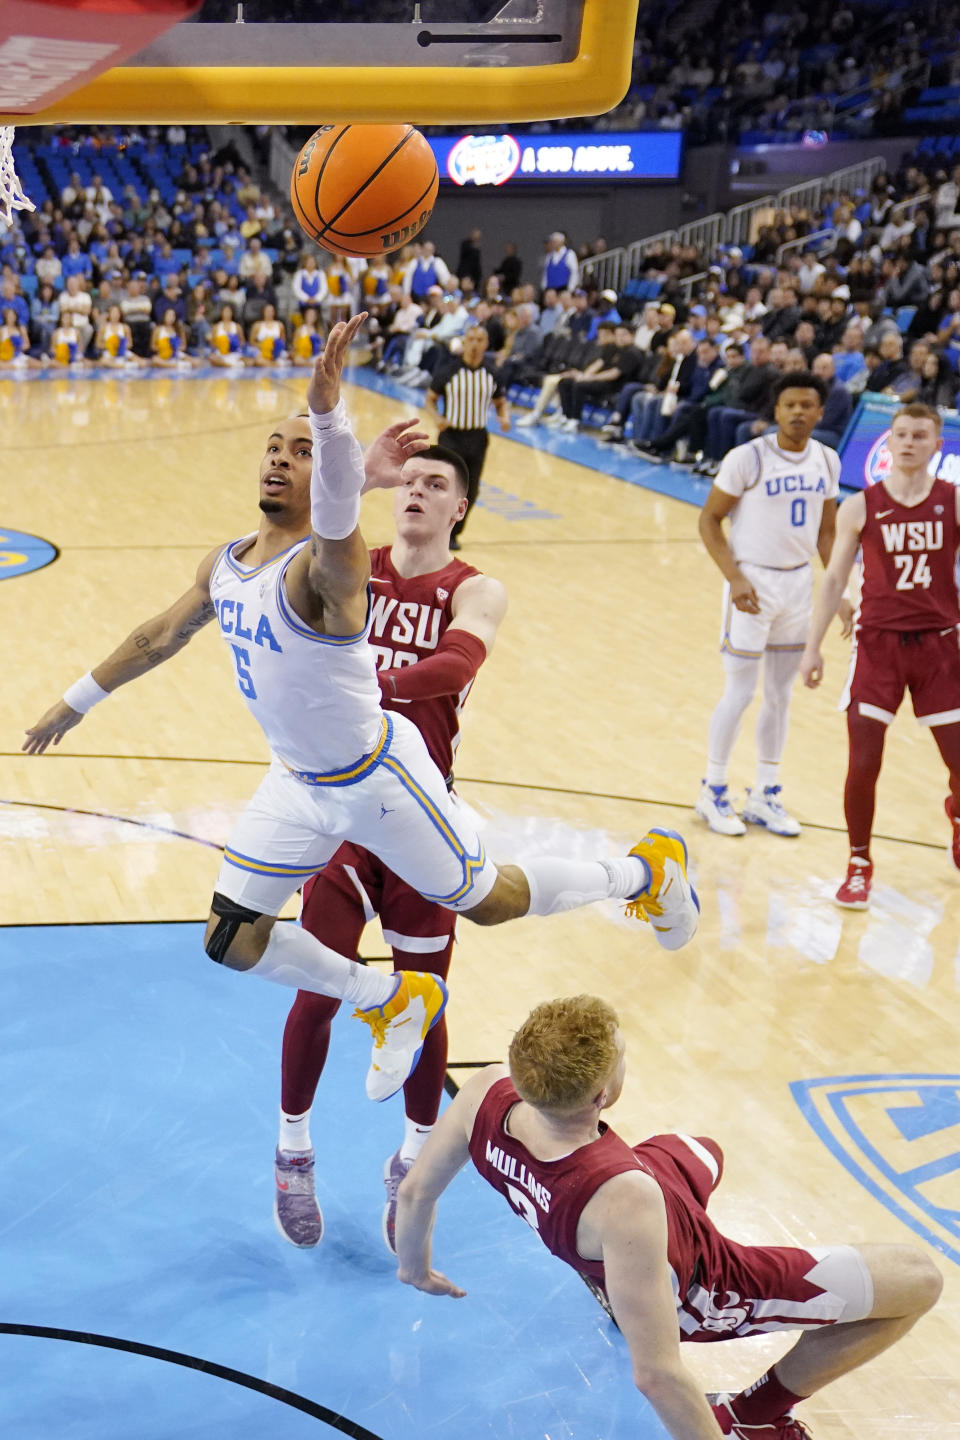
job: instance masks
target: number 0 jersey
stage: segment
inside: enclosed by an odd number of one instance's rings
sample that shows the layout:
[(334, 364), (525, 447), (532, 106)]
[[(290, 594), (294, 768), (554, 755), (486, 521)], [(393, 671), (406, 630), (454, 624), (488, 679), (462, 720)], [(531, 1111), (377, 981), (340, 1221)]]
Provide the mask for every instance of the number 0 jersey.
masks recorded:
[(308, 541), (301, 541), (260, 567), (249, 568), (235, 557), (247, 550), (256, 536), (248, 536), (224, 546), (211, 572), (210, 591), (222, 634), (230, 649), (239, 689), (275, 755), (294, 770), (327, 773), (346, 768), (374, 750), (380, 740), (383, 724), (374, 655), (368, 642), (369, 620), (357, 635), (344, 637), (317, 634), (295, 613), (286, 596), (284, 578), (290, 563)]
[(783, 451), (775, 444), (775, 436), (766, 434), (728, 452), (715, 479), (715, 487), (738, 500), (730, 515), (730, 543), (736, 560), (777, 569), (791, 569), (809, 563), (816, 552), (824, 501), (836, 499), (839, 490), (840, 458), (835, 451), (811, 439), (802, 453)]
[(958, 545), (955, 487), (947, 481), (935, 479), (926, 498), (919, 505), (907, 506), (894, 501), (881, 480), (865, 491), (866, 519), (861, 535), (863, 571), (858, 623), (865, 628), (910, 631), (941, 629), (956, 626), (960, 621), (955, 564)]

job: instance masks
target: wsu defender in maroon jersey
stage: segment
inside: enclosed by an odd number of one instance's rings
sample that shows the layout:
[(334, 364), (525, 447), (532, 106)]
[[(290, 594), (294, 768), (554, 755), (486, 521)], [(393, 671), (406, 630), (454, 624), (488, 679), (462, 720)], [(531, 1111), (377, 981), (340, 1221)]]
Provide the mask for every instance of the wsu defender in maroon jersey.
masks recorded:
[(819, 646), (837, 608), (859, 547), (863, 558), (862, 594), (855, 625), (852, 667), (842, 703), (847, 712), (850, 761), (843, 800), (851, 850), (847, 876), (836, 895), (837, 903), (851, 909), (867, 908), (873, 871), (870, 841), (886, 729), (909, 689), (917, 721), (930, 728), (948, 769), (950, 790), (945, 806), (952, 830), (951, 851), (954, 863), (960, 870), (960, 613), (956, 577), (956, 560), (960, 528), (960, 494), (952, 484), (929, 477), (929, 466), (940, 445), (942, 423), (936, 409), (917, 403), (904, 406), (893, 419), (888, 444), (893, 463), (888, 476), (841, 505), (834, 549), (819, 596), (801, 670), (806, 685), (819, 685), (824, 669)]
[[(656, 1135), (631, 1148), (599, 1117), (621, 1094), (625, 1074), (624, 1045), (615, 1012), (600, 998), (584, 995), (542, 1004), (526, 1019), (510, 1045), (509, 1066), (489, 1066), (470, 1079), (444, 1113), (399, 1190), (396, 1236), (399, 1279), (431, 1294), (462, 1298), (465, 1292), (431, 1266), (431, 1239), (438, 1197), (468, 1159), (555, 1255), (582, 1275), (615, 1320), (629, 1347), (635, 1380), (674, 1440), (713, 1440), (721, 1434), (754, 1440), (799, 1440), (810, 1433), (791, 1413), (795, 1403), (894, 1344), (939, 1297), (940, 1274), (923, 1252), (906, 1245), (833, 1246), (812, 1248), (742, 1246), (721, 1235), (707, 1215), (707, 1203), (722, 1171), (722, 1153), (715, 1141), (678, 1134)], [(704, 1397), (680, 1358), (680, 1340), (707, 1341), (797, 1329), (803, 1332), (794, 1347), (753, 1385), (736, 1395)]]

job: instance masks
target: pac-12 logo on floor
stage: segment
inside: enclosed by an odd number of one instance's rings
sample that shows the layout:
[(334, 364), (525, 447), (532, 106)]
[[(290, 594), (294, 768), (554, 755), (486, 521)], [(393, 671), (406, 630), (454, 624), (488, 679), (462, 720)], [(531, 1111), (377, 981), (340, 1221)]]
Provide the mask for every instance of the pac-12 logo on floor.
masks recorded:
[(919, 1074), (853, 1075), (793, 1082), (790, 1090), (810, 1126), (845, 1168), (874, 1198), (943, 1254), (960, 1266), (960, 1074)]
[(59, 552), (55, 546), (43, 539), (26, 533), (8, 529), (0, 529), (0, 580), (11, 578), (42, 568), (57, 558)]

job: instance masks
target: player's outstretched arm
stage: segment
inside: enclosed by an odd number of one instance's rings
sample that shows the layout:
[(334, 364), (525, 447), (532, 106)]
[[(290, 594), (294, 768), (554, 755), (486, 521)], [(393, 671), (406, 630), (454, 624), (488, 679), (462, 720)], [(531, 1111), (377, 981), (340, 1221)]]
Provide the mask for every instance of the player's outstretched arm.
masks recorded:
[(801, 662), (800, 671), (804, 684), (809, 688), (815, 688), (822, 682), (824, 667), (820, 647), (829, 624), (839, 608), (860, 543), (861, 534), (866, 518), (865, 498), (862, 493), (844, 500), (837, 513), (836, 537), (829, 562), (817, 596), (810, 630)]
[(138, 625), (113, 653), (68, 689), (63, 698), (53, 706), (27, 731), (22, 750), (29, 754), (42, 754), (51, 743), (57, 746), (65, 733), (77, 725), (93, 706), (122, 685), (134, 680), (181, 650), (216, 614), (209, 590), (210, 576), (220, 548), (210, 553), (199, 566), (193, 586), (161, 614)]
[(507, 610), (507, 592), (502, 583), (486, 575), (478, 575), (464, 580), (454, 593), (452, 608), (452, 620), (433, 654), (421, 660), (415, 665), (401, 666), (379, 672), (378, 679), (384, 699), (409, 701), (459, 695), (474, 678), (493, 648), (498, 628)]
[(491, 1085), (508, 1073), (505, 1066), (488, 1066), (470, 1078), (440, 1117), (416, 1161), (399, 1187), (396, 1232), (396, 1250), (398, 1261), (398, 1279), (427, 1293), (462, 1298), (466, 1293), (441, 1273), (432, 1269), (432, 1233), (438, 1199), (469, 1158), (469, 1143), (478, 1107)]
[(635, 1384), (649, 1402), (673, 1440), (716, 1440), (722, 1432), (702, 1391), (681, 1360), (675, 1302), (669, 1278), (666, 1213), (663, 1198), (654, 1181), (636, 1171), (618, 1175), (606, 1183), (587, 1206), (583, 1215), (601, 1238), (607, 1292), (614, 1315), (630, 1351)]

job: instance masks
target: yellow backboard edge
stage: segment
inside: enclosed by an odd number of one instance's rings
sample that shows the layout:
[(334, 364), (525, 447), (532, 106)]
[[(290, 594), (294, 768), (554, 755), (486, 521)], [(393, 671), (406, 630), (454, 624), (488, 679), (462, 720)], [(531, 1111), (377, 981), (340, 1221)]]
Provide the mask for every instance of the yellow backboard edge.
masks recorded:
[(603, 114), (620, 103), (630, 84), (635, 24), (639, 0), (585, 0), (579, 50), (574, 61), (549, 66), (420, 68), (199, 67), (195, 68), (116, 67), (47, 109), (32, 115), (1, 114), (0, 123), (12, 125), (170, 123), (316, 124), (337, 121), (437, 124), (496, 124)]

